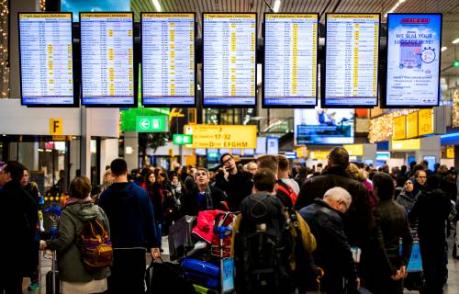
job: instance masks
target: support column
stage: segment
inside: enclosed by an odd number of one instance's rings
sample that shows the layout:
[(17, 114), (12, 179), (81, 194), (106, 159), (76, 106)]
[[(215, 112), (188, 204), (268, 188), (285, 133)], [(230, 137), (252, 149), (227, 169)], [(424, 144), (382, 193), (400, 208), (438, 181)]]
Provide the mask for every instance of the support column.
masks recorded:
[(91, 117), (93, 109), (81, 106), (81, 132), (80, 155), (80, 162), (81, 176), (86, 176), (91, 179), (91, 152), (90, 148), (91, 138), (91, 127), (89, 123), (91, 121)]
[(138, 164), (139, 158), (139, 150), (138, 133), (134, 132), (125, 132), (124, 135), (124, 159), (126, 160), (129, 171), (130, 170), (138, 167), (139, 163)]

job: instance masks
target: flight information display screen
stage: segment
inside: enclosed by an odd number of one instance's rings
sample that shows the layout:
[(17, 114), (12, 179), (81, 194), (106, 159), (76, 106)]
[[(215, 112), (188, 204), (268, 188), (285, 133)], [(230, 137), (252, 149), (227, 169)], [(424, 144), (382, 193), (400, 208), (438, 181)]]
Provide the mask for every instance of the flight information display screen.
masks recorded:
[(323, 98), (324, 106), (331, 107), (371, 107), (377, 105), (378, 70), (379, 48), (379, 38), (380, 14), (326, 14), (326, 44), (325, 73), (324, 78), (325, 82), (325, 86)]
[(387, 23), (388, 24), (387, 51), (387, 75), (385, 104), (389, 107), (431, 107), (439, 104), (440, 90), (440, 66), (442, 19), (442, 14), (388, 14)]
[(134, 93), (133, 43), (133, 13), (80, 13), (81, 48), (82, 82), (82, 104), (90, 106), (131, 106), (135, 104)]
[(21, 101), (23, 105), (34, 106), (48, 105), (51, 106), (70, 106), (75, 105), (74, 90), (72, 48), (72, 13), (19, 13), (19, 41), (20, 45)]
[(294, 106), (298, 107), (307, 106), (315, 106), (317, 98), (317, 60), (318, 14), (265, 14), (265, 23), (264, 38), (265, 42), (264, 63), (264, 79), (263, 83), (264, 95), (263, 106), (270, 107)]
[(195, 106), (195, 100), (195, 15), (191, 13), (143, 13), (141, 18), (142, 24), (142, 99), (144, 105), (167, 106)]
[(256, 14), (252, 13), (231, 14), (217, 13), (203, 13), (203, 73), (204, 77), (203, 90), (203, 102), (204, 106), (234, 106), (249, 107), (256, 106)]

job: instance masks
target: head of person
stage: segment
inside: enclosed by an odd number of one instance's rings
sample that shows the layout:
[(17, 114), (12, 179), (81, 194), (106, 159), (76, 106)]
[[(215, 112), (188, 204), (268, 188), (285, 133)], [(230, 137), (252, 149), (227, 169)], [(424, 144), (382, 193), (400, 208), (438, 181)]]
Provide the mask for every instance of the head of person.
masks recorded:
[(407, 172), (407, 166), (406, 165), (402, 165), (400, 170), (400, 174), (403, 175)]
[(440, 165), (438, 168), (438, 173), (442, 175), (446, 175), (449, 171), (446, 165)]
[(278, 157), (273, 155), (263, 155), (259, 157), (258, 156), (257, 161), (258, 169), (266, 169), (270, 170), (273, 174), (277, 175), (278, 171)]
[(336, 147), (329, 153), (328, 158), (328, 166), (338, 168), (344, 170), (348, 167), (349, 163), (349, 155), (347, 151), (347, 150), (342, 147)]
[(23, 176), (21, 180), (21, 185), (24, 187), (28, 185), (30, 178), (30, 174), (28, 169), (26, 167), (24, 170)]
[(365, 181), (366, 179), (366, 177), (362, 170), (355, 164), (354, 163), (350, 163), (346, 169), (346, 172), (354, 179), (360, 182)]
[(278, 161), (278, 176), (284, 178), (288, 178), (289, 173), (290, 171), (290, 167), (289, 162), (286, 156), (282, 155), (278, 155), (277, 157)]
[(176, 186), (176, 185), (180, 184), (178, 176), (175, 172), (173, 175), (172, 173), (171, 179), (171, 183)]
[(237, 171), (237, 166), (235, 161), (232, 155), (228, 153), (224, 153), (220, 158), (220, 163), (224, 169), (225, 168), (228, 171)]
[(440, 188), (441, 184), (441, 177), (438, 175), (433, 175), (429, 177), (426, 182), (426, 185), (429, 190), (438, 189)]
[(315, 170), (316, 172), (321, 173), (323, 169), (323, 164), (322, 163), (318, 163)]
[(73, 179), (70, 185), (69, 189), (69, 193), (72, 198), (80, 199), (84, 199), (88, 197), (89, 196), (92, 189), (92, 187), (89, 178), (88, 178), (84, 176), (80, 176)]
[(265, 192), (272, 193), (274, 190), (276, 183), (276, 176), (272, 170), (264, 168), (259, 168), (255, 174), (253, 179), (254, 183), (254, 188), (256, 192)]
[(346, 213), (350, 206), (352, 202), (352, 198), (350, 194), (344, 189), (340, 187), (335, 187), (326, 191), (324, 195), (324, 200), (329, 206), (338, 211), (342, 213)]
[(204, 168), (200, 167), (198, 167), (194, 175), (194, 179), (197, 186), (202, 188), (203, 187), (207, 187), (209, 183), (210, 179), (208, 170)]
[(16, 161), (8, 161), (3, 167), (0, 171), (0, 186), (4, 186), (7, 183), (11, 181), (16, 183), (20, 183), (24, 175), (24, 172), (25, 168), (23, 165)]
[(423, 170), (417, 170), (415, 174), (415, 179), (418, 184), (422, 186), (425, 186), (427, 181), (427, 175), (425, 171)]
[(155, 178), (157, 183), (162, 184), (169, 180), (166, 172), (163, 168), (157, 168), (154, 173)]
[(257, 163), (253, 161), (251, 161), (247, 163), (245, 167), (246, 171), (247, 172), (253, 175), (255, 175), (256, 171), (257, 171), (258, 167)]
[(110, 168), (112, 176), (115, 178), (123, 176), (127, 176), (128, 172), (127, 164), (125, 160), (121, 158), (116, 158), (118, 159), (113, 160), (110, 165)]
[(150, 184), (154, 184), (156, 181), (156, 179), (154, 171), (150, 171), (147, 177), (147, 183)]
[(393, 178), (388, 174), (379, 172), (374, 175), (373, 178), (374, 191), (375, 195), (376, 196), (381, 200), (388, 200), (393, 199), (395, 188)]
[(412, 180), (410, 179), (406, 181), (404, 185), (404, 190), (407, 192), (412, 192), (414, 189), (414, 184)]
[(108, 186), (112, 184), (113, 182), (113, 176), (110, 168), (106, 170), (105, 171), (103, 177), (103, 184), (104, 186)]

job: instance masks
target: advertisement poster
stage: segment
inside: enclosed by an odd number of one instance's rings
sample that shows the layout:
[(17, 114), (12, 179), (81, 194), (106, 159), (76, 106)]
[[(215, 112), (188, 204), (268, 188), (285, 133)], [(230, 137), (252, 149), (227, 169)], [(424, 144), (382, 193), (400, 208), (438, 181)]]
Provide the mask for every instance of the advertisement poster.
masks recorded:
[(439, 97), (439, 81), (442, 15), (440, 14), (388, 14), (388, 42), (387, 65), (387, 82), (386, 105), (395, 107), (404, 106), (434, 106), (438, 105)]

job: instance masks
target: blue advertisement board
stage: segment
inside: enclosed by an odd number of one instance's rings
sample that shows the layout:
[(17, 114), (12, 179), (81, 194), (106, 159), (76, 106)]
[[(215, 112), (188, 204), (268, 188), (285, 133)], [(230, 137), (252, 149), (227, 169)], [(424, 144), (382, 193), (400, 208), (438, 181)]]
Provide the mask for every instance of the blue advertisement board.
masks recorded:
[(440, 68), (442, 17), (442, 14), (389, 14), (387, 20), (388, 26), (387, 49), (387, 74), (385, 104), (389, 107), (430, 107), (439, 105), (440, 89)]

